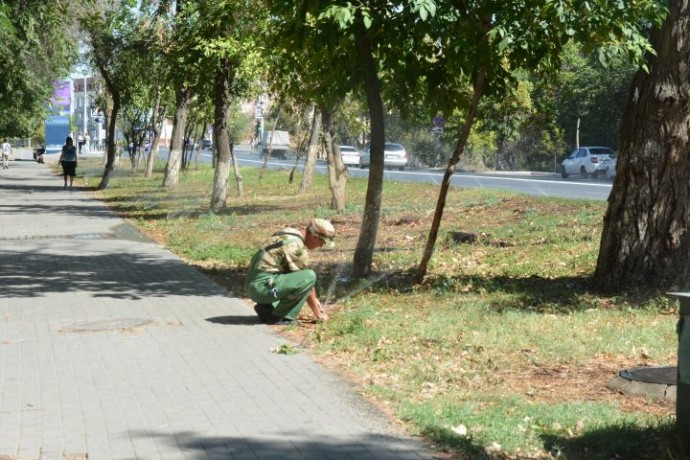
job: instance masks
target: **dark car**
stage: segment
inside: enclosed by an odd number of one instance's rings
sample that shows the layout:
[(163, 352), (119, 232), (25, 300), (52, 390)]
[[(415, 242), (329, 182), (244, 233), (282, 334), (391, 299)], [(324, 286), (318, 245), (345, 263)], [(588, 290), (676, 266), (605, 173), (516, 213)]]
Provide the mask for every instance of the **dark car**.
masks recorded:
[(209, 139), (203, 139), (202, 142), (202, 149), (212, 150), (212, 141)]

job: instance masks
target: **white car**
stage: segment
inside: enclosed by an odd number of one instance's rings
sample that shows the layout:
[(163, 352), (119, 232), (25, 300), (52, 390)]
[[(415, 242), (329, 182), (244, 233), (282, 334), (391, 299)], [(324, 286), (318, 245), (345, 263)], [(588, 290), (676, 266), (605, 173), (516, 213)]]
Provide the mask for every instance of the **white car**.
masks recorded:
[[(385, 143), (384, 150), (384, 168), (397, 168), (402, 171), (404, 170), (408, 162), (407, 152), (402, 145), (394, 143)], [(361, 153), (360, 164), (361, 168), (369, 167), (370, 163), (370, 147), (368, 147)]]
[(344, 165), (347, 166), (360, 166), (360, 152), (355, 147), (351, 146), (344, 145), (340, 145), (339, 147)]
[(594, 146), (584, 146), (579, 148), (574, 149), (569, 156), (564, 159), (561, 166), (561, 174), (563, 178), (567, 178), (570, 174), (578, 174), (585, 178), (590, 176), (595, 178), (598, 176), (611, 177), (615, 175), (616, 161), (616, 155), (614, 151), (608, 147)]

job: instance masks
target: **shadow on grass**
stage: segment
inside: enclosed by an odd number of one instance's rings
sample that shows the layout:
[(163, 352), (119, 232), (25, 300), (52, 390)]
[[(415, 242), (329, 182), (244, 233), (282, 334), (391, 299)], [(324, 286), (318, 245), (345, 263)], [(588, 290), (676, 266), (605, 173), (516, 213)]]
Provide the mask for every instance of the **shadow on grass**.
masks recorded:
[[(480, 296), (485, 304), (494, 311), (517, 310), (551, 314), (570, 313), (595, 308), (615, 309), (620, 308), (647, 308), (658, 303), (660, 298), (665, 298), (664, 292), (646, 291), (630, 291), (613, 294), (596, 289), (593, 277), (588, 275), (577, 276), (545, 277), (535, 275), (521, 278), (502, 276), (488, 276), (484, 277), (460, 275), (451, 276), (443, 275), (430, 276), (421, 284), (415, 284), (413, 271), (378, 271), (371, 274), (367, 279), (357, 280), (352, 277), (352, 265), (349, 260), (344, 263), (331, 262), (318, 264), (314, 268), (318, 275), (317, 288), (319, 295), (330, 303), (356, 296), (363, 291), (381, 295), (403, 295), (407, 293), (427, 293), (431, 296), (456, 295), (458, 300)], [(238, 295), (242, 294), (247, 267), (227, 269), (209, 269), (198, 267), (202, 272)]]
[(570, 460), (594, 460), (625, 459), (654, 460), (679, 460), (685, 458), (681, 455), (675, 435), (673, 422), (669, 421), (658, 425), (645, 428), (630, 426), (608, 426), (573, 437), (550, 434), (541, 435), (545, 450), (550, 451), (556, 458), (566, 458)]
[[(594, 293), (590, 277), (578, 277), (544, 278), (535, 276), (526, 278), (492, 277), (473, 277), (463, 276), (430, 278), (422, 285), (415, 285), (413, 273), (397, 271), (373, 273), (368, 279), (356, 280), (352, 277), (352, 263), (322, 263), (314, 268), (318, 275), (317, 288), (320, 297), (330, 304), (366, 292), (382, 295), (391, 294), (399, 295), (407, 293), (428, 291), (430, 296), (453, 294), (460, 296), (470, 296), (482, 294), (486, 303), (495, 311), (503, 311), (509, 309), (516, 309), (547, 313), (565, 313), (592, 308), (592, 304), (582, 299)], [(243, 289), (247, 267), (221, 268), (196, 267), (203, 273), (219, 284), (233, 291), (235, 295), (245, 296)]]
[(433, 443), (438, 447), (451, 452), (456, 452), (461, 454), (457, 457), (461, 459), (484, 460), (489, 460), (493, 458), (486, 453), (485, 447), (476, 443), (470, 438), (459, 436), (447, 429), (437, 426), (430, 426), (422, 431), (422, 436)]
[(374, 272), (367, 280), (353, 280), (347, 276), (351, 274), (351, 265), (344, 272), (341, 264), (327, 264), (320, 267), (320, 285), (327, 286), (335, 285), (335, 296), (339, 297), (354, 292), (367, 291), (378, 294), (428, 293), (434, 296), (457, 295), (460, 300), (464, 295), (469, 299), (478, 295), (493, 311), (522, 310), (540, 313), (569, 313), (595, 308), (647, 308), (665, 296), (663, 292), (647, 291), (631, 291), (613, 294), (596, 289), (593, 276), (583, 276), (543, 277), (535, 275), (521, 278), (502, 276), (489, 276), (485, 277), (460, 275), (452, 276), (434, 276), (427, 278), (423, 284), (415, 284), (413, 271)]
[[(655, 426), (644, 428), (629, 426), (608, 426), (577, 436), (550, 434), (542, 434), (540, 438), (549, 458), (555, 458), (573, 460), (682, 460), (687, 457), (681, 455), (675, 435), (673, 422), (665, 422)], [(423, 432), (424, 437), (446, 450), (460, 453), (460, 458), (485, 459), (524, 458), (519, 456), (514, 458), (504, 451), (499, 451), (494, 454), (487, 453), (485, 446), (476, 442), (470, 437), (462, 437), (443, 427), (427, 427)], [(543, 458), (530, 456), (525, 458)]]
[[(145, 221), (155, 221), (179, 218), (197, 218), (209, 214), (214, 214), (218, 216), (251, 216), (263, 213), (270, 213), (282, 210), (285, 206), (254, 205), (248, 206), (230, 206), (218, 211), (212, 211), (206, 206), (195, 207), (191, 206), (185, 209), (167, 209), (173, 206), (179, 206), (179, 196), (173, 200), (165, 196), (148, 196), (144, 195), (132, 200), (120, 198), (102, 197), (98, 200), (109, 204), (117, 212), (119, 217), (128, 218), (138, 218), (145, 217)], [(196, 196), (190, 195), (185, 198), (192, 200)]]
[(547, 313), (568, 313), (595, 308), (613, 309), (618, 308), (647, 308), (655, 304), (661, 298), (665, 297), (664, 292), (651, 290), (613, 292), (600, 289), (596, 284), (593, 276), (586, 275), (578, 276), (544, 277), (536, 275), (520, 278), (501, 276), (478, 277), (461, 275), (450, 277), (438, 277), (430, 279), (425, 283), (425, 287), (438, 293), (451, 292), (483, 295), (491, 308), (498, 312), (510, 309), (526, 310)]

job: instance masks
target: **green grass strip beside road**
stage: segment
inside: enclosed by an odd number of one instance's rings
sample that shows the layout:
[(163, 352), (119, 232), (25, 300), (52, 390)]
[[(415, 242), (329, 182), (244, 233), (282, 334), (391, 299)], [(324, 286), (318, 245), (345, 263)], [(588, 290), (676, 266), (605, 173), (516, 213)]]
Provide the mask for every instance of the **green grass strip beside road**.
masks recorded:
[[(531, 197), (487, 190), (451, 190), (428, 279), (419, 287), (411, 283), (411, 274), (421, 257), (438, 192), (434, 185), (385, 182), (382, 215), (374, 260), (375, 282), (350, 279), (350, 268), (361, 220), (367, 181), (353, 178), (347, 186), (347, 209), (341, 216), (329, 210), (330, 194), (325, 177), (317, 175), (312, 192), (298, 196), (299, 177), (290, 185), (288, 170), (265, 171), (261, 180), (256, 169), (243, 168), (244, 197), (237, 199), (232, 182), (227, 209), (214, 214), (208, 211), (214, 171), (205, 166), (182, 173), (179, 187), (162, 189), (162, 164), (150, 180), (122, 165), (116, 171), (108, 189), (99, 193), (118, 213), (241, 298), (244, 272), (254, 249), (270, 234), (286, 225), (302, 224), (315, 216), (332, 219), (338, 231), (336, 248), (313, 253), (321, 293), (331, 305), (331, 321), (324, 325), (286, 329), (286, 336), (305, 343), (317, 358), (347, 374), (365, 393), (403, 423), (409, 432), (424, 436), (438, 448), (458, 458), (678, 459), (672, 440), (674, 404), (617, 394), (604, 386), (618, 370), (645, 365), (676, 365), (676, 305), (658, 291), (605, 295), (591, 289), (605, 203)], [(87, 185), (98, 185), (103, 166), (85, 159), (78, 170)], [(479, 238), (472, 244), (454, 242), (453, 231), (474, 232)]]

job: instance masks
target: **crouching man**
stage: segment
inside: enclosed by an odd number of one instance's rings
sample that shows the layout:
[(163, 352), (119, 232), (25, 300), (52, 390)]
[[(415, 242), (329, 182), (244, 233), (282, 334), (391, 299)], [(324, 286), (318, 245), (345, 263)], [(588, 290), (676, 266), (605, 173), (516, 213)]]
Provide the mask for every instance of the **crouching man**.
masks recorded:
[(317, 296), (315, 287), (316, 275), (309, 267), (308, 251), (332, 243), (335, 236), (335, 230), (332, 224), (324, 219), (314, 218), (305, 229), (286, 228), (274, 234), (253, 256), (246, 281), (245, 288), (249, 297), (257, 303), (254, 308), (261, 322), (268, 324), (295, 324), (297, 317), (305, 302), (309, 305), (317, 319), (324, 321), (329, 318)]

